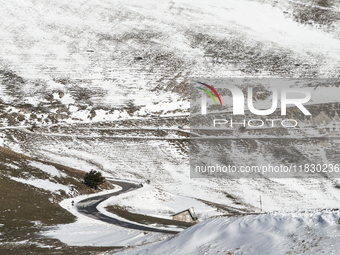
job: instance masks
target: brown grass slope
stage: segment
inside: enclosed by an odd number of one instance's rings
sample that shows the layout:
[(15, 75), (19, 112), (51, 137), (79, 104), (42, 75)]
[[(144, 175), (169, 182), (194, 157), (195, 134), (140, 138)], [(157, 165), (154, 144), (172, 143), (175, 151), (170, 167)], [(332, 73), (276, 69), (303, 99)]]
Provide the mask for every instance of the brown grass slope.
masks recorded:
[[(75, 217), (71, 214), (59, 206), (58, 202), (65, 198), (78, 194), (87, 194), (96, 192), (80, 182), (85, 172), (72, 168), (50, 162), (46, 162), (17, 153), (5, 148), (0, 147), (0, 250), (0, 254), (92, 254), (102, 251), (112, 250), (112, 248), (106, 247), (97, 248), (95, 247), (70, 247), (55, 239), (48, 239), (40, 235), (39, 232), (55, 226), (57, 224), (65, 224), (75, 222)], [(26, 178), (48, 179), (51, 182), (67, 185), (72, 187), (72, 194), (66, 194), (65, 191), (53, 192), (37, 188), (33, 186), (14, 181), (11, 177)], [(33, 161), (39, 162), (53, 166), (66, 175), (65, 177), (52, 176), (28, 164)], [(111, 188), (110, 184), (106, 183), (100, 188)], [(49, 246), (44, 248), (40, 246)]]

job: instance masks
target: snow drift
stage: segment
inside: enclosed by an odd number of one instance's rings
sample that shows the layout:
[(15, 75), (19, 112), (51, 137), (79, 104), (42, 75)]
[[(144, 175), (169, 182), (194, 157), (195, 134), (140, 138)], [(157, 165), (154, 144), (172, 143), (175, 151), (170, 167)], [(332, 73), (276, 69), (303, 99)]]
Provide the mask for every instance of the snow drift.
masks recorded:
[(340, 246), (338, 239), (340, 235), (338, 222), (340, 214), (338, 211), (310, 211), (308, 212), (284, 213), (279, 213), (260, 215), (251, 215), (233, 218), (221, 217), (205, 221), (180, 233), (174, 238), (138, 249), (127, 250), (118, 254), (136, 254), (140, 255), (145, 254), (184, 254), (188, 255), (207, 254), (259, 254), (263, 255), (270, 254), (339, 254)]

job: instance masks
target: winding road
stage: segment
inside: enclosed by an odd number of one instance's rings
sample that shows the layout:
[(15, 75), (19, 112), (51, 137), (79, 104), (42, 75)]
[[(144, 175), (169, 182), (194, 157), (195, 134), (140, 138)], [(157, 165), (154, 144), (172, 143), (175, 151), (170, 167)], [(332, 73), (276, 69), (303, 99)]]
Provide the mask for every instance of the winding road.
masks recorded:
[(76, 208), (78, 212), (89, 217), (102, 221), (122, 227), (132, 229), (144, 231), (156, 232), (163, 233), (171, 234), (175, 234), (179, 233), (178, 231), (164, 230), (140, 225), (129, 222), (122, 221), (117, 219), (113, 218), (101, 213), (96, 207), (102, 202), (113, 196), (117, 196), (124, 193), (140, 188), (140, 186), (132, 183), (120, 181), (116, 181), (110, 180), (111, 183), (122, 187), (122, 189), (118, 191), (111, 193), (97, 196), (85, 199), (80, 201), (76, 204)]

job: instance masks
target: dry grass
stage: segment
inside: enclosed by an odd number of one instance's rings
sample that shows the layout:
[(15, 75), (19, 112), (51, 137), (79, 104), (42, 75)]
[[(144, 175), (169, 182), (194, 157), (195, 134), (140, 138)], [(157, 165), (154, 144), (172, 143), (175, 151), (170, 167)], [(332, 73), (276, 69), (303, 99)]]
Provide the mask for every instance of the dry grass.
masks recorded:
[(145, 215), (128, 212), (125, 208), (115, 205), (114, 206), (110, 206), (106, 207), (106, 210), (126, 219), (135, 222), (142, 224), (148, 225), (151, 224), (157, 224), (157, 227), (162, 227), (175, 226), (182, 227), (186, 228), (194, 225), (194, 223), (190, 223), (186, 222), (171, 220), (160, 218)]
[[(87, 194), (96, 192), (80, 182), (85, 172), (72, 168), (50, 162), (46, 162), (39, 160), (17, 153), (5, 148), (0, 147), (0, 234), (0, 254), (93, 254), (100, 251), (112, 250), (112, 247), (103, 247), (99, 248), (93, 247), (70, 247), (55, 239), (49, 239), (41, 236), (40, 232), (58, 224), (65, 224), (75, 222), (75, 217), (67, 211), (59, 206), (58, 202), (65, 198), (71, 196), (63, 191), (59, 193), (54, 193), (12, 180), (11, 176), (23, 178), (33, 178), (48, 179), (52, 182), (56, 182), (65, 185), (73, 185), (73, 190), (74, 194)], [(52, 177), (47, 173), (33, 167), (28, 163), (34, 161), (55, 166), (59, 170), (66, 174), (66, 177)], [(43, 248), (36, 244), (38, 243), (51, 246), (50, 248)], [(113, 186), (107, 183), (100, 188), (109, 188)]]

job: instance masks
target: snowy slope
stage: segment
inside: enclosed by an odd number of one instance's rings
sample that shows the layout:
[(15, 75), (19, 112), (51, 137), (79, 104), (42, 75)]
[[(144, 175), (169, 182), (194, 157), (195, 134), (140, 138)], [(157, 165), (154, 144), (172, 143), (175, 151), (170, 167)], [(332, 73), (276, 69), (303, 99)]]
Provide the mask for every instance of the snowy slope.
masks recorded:
[[(94, 169), (113, 177), (136, 180), (140, 183), (149, 180), (156, 190), (143, 195), (145, 200), (160, 193), (166, 194), (155, 210), (150, 212), (136, 203), (137, 197), (126, 197), (124, 205), (133, 207), (134, 211), (155, 214), (160, 210), (167, 210), (172, 199), (178, 202), (171, 205), (171, 210), (179, 210), (185, 203), (196, 203), (193, 197), (247, 211), (259, 211), (259, 197), (262, 196), (264, 211), (339, 207), (339, 179), (191, 179), (189, 172), (189, 155), (188, 134), (172, 130), (189, 123), (186, 118), (165, 120), (164, 116), (189, 116), (189, 78), (199, 76), (222, 77), (339, 77), (340, 55), (339, 4), (335, 1), (214, 0), (210, 1), (176, 0), (172, 1), (96, 0), (24, 1), (0, 1), (0, 87), (1, 145), (25, 154), (87, 171)], [(292, 248), (292, 255), (310, 249), (317, 254), (320, 247), (330, 254), (335, 244), (337, 213), (320, 213), (312, 214), (286, 214), (251, 216), (233, 219), (223, 218), (210, 220), (185, 231), (175, 238), (148, 248), (157, 255), (184, 251), (188, 254), (204, 253), (213, 254), (219, 251), (248, 251), (285, 252)], [(225, 148), (226, 154), (238, 155), (235, 161), (256, 163), (257, 157), (261, 157), (267, 162), (276, 162), (305, 155), (319, 162), (328, 160), (327, 155), (336, 160), (340, 155), (337, 141), (326, 142), (294, 143), (283, 153), (268, 149), (261, 140), (249, 145), (238, 140)], [(105, 234), (114, 236), (127, 235), (116, 243), (100, 233), (101, 224), (96, 225), (93, 236), (84, 230), (94, 223), (80, 220), (73, 225), (62, 226), (49, 234), (64, 240), (68, 237), (72, 245), (83, 245), (95, 237), (91, 245), (125, 245), (158, 240), (163, 237), (150, 235), (145, 237), (141, 233), (124, 231), (105, 225)], [(15, 177), (18, 182), (44, 189), (50, 183)], [(36, 164), (31, 166), (54, 178), (61, 174), (53, 168)], [(197, 211), (204, 215), (209, 208), (197, 202)], [(333, 121), (327, 112), (318, 118), (319, 122)], [(317, 247), (307, 234), (309, 228), (313, 237), (321, 239)], [(68, 186), (54, 186), (53, 190), (69, 190)], [(211, 233), (206, 247), (204, 241), (207, 233)], [(77, 235), (77, 231), (83, 233), (85, 242)], [(32, 123), (37, 123), (37, 129), (32, 128)], [(141, 254), (148, 254), (142, 247)], [(108, 125), (100, 121), (110, 121)]]
[[(340, 58), (339, 33), (337, 20), (332, 21), (332, 27), (306, 25), (293, 19), (286, 11), (299, 11), (288, 1), (283, 1), (277, 6), (270, 1), (253, 1), (237, 0), (205, 2), (201, 1), (177, 0), (170, 3), (166, 1), (97, 1), (77, 1), (39, 2), (18, 0), (1, 4), (1, 56), (2, 101), (18, 107), (8, 106), (2, 108), (4, 119), (22, 125), (37, 122), (42, 127), (35, 132), (3, 130), (3, 144), (17, 151), (89, 171), (92, 167), (115, 177), (137, 179), (141, 181), (152, 180), (154, 186), (173, 194), (199, 198), (244, 209), (259, 210), (259, 196), (264, 197), (264, 211), (298, 208), (332, 207), (339, 204), (338, 180), (282, 179), (278, 180), (258, 179), (223, 180), (190, 179), (188, 171), (188, 143), (175, 141), (169, 138), (186, 138), (183, 134), (166, 134), (162, 136), (161, 132), (133, 133), (134, 137), (143, 135), (146, 140), (127, 140), (115, 138), (128, 136), (127, 131), (117, 134), (109, 128), (127, 127), (140, 129), (177, 127), (177, 120), (160, 125), (157, 118), (144, 117), (151, 113), (174, 115), (188, 113), (188, 78), (195, 76), (229, 77), (234, 76), (337, 77)], [(237, 160), (243, 162), (256, 162), (256, 156), (261, 155), (266, 162), (280, 162), (276, 152), (266, 150), (259, 154), (264, 144), (260, 141), (255, 143), (259, 149), (249, 151), (246, 145), (235, 144), (225, 151), (238, 156)], [(328, 144), (302, 144), (297, 150), (287, 150), (282, 158), (308, 154), (319, 162), (325, 160), (329, 147), (337, 147), (337, 141)], [(106, 131), (96, 129), (104, 119), (130, 119), (129, 123), (114, 122)], [(92, 122), (94, 126), (80, 128), (79, 124), (63, 129), (65, 122), (82, 122)], [(32, 106), (18, 106), (23, 102), (31, 102)], [(141, 119), (147, 119), (149, 123), (136, 123)], [(155, 137), (166, 138), (159, 142)], [(55, 122), (53, 126), (45, 124)]]
[[(322, 208), (333, 208), (339, 206), (339, 180), (320, 178), (315, 179), (305, 178), (280, 178), (274, 179), (260, 178), (254, 179), (250, 178), (236, 179), (210, 178), (190, 178), (189, 163), (189, 158), (174, 141), (137, 140), (125, 139), (96, 138), (90, 139), (78, 137), (48, 137), (33, 133), (32, 138), (25, 142), (25, 153), (50, 160), (54, 160), (63, 164), (88, 171), (92, 168), (103, 172), (107, 175), (123, 179), (131, 179), (140, 182), (151, 181), (151, 185), (161, 192), (166, 192), (177, 195), (197, 198), (238, 208), (259, 212), (259, 199), (262, 195), (263, 205), (263, 210), (269, 212), (275, 210), (288, 210)], [(284, 151), (280, 154), (265, 147), (267, 142), (259, 140), (253, 150), (248, 148), (248, 143), (230, 142), (232, 148), (226, 147), (226, 153), (233, 153), (235, 162), (247, 162), (255, 164), (257, 159), (263, 157), (268, 163), (281, 162), (277, 155), (284, 159), (291, 158), (299, 153), (303, 155), (307, 154), (310, 158), (314, 157), (314, 162), (321, 162), (330, 148), (337, 146), (337, 140), (331, 143), (313, 142), (304, 143), (292, 142), (291, 148), (298, 143), (294, 150)], [(281, 146), (279, 139), (276, 146)]]
[(172, 219), (171, 215), (189, 208), (194, 207), (195, 212), (197, 216), (201, 219), (203, 219), (214, 216), (221, 215), (222, 213), (217, 211), (214, 207), (209, 206), (202, 202), (189, 197), (179, 196), (181, 195), (175, 195), (155, 188), (150, 185), (144, 184), (143, 188), (139, 188), (139, 189), (119, 196), (110, 198), (101, 204), (100, 208), (105, 208), (106, 206), (115, 205), (128, 208), (129, 212), (134, 212), (139, 214), (143, 214), (160, 218)]
[(39, 122), (51, 121), (46, 111), (54, 114), (59, 121), (84, 120), (111, 120), (145, 115), (151, 112), (172, 115), (181, 112), (188, 113), (188, 82), (190, 77), (204, 76), (219, 77), (243, 76), (326, 77), (338, 77), (340, 54), (338, 23), (333, 18), (332, 29), (302, 25), (284, 12), (291, 8), (299, 10), (289, 4), (278, 7), (272, 4), (262, 4), (256, 1), (236, 0), (223, 1), (215, 0), (208, 3), (204, 1), (176, 0), (171, 2), (144, 0), (142, 4), (135, 0), (119, 1), (94, 0), (81, 2), (77, 1), (40, 2), (15, 0), (1, 4), (0, 12), (1, 22), (0, 78), (2, 82), (0, 97), (5, 103), (20, 104), (25, 103), (33, 106), (20, 113), (29, 118), (27, 110), (35, 112), (44, 107), (44, 111), (38, 113)]
[(184, 231), (171, 239), (144, 247), (127, 250), (117, 254), (132, 255), (137, 255), (149, 254), (158, 255), (163, 254), (184, 255), (221, 254), (241, 254), (264, 255), (299, 254), (339, 254), (340, 246), (338, 240), (340, 236), (338, 221), (340, 216), (339, 212), (323, 211), (312, 211), (308, 212), (288, 213), (279, 213), (264, 215), (253, 215), (235, 218), (218, 218), (205, 221), (191, 228)]

